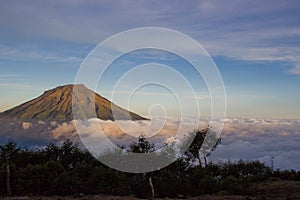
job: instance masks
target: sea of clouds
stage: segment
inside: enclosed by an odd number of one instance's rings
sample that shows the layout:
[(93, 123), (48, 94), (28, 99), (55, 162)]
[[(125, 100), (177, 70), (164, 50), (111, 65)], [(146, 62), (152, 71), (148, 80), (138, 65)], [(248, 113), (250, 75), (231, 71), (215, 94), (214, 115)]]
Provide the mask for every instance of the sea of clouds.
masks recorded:
[(300, 120), (272, 119), (227, 119), (225, 122), (222, 137), (222, 142), (211, 156), (210, 159), (214, 161), (230, 160), (235, 161), (242, 159), (247, 160), (258, 160), (270, 166), (271, 166), (271, 160), (274, 159), (274, 169), (293, 169), (300, 170)]
[[(274, 119), (237, 119), (230, 118), (224, 120), (224, 126), (221, 137), (222, 141), (218, 147), (208, 159), (214, 162), (225, 161), (237, 161), (241, 159), (246, 160), (258, 160), (271, 166), (271, 160), (273, 159), (275, 169), (293, 169), (300, 170), (300, 120)], [(177, 118), (169, 118), (165, 121), (162, 119), (155, 119), (153, 124), (149, 121), (117, 121), (119, 122), (97, 120), (107, 136), (116, 144), (124, 145), (136, 140), (135, 138), (142, 134), (159, 147), (164, 143), (169, 141), (175, 138), (181, 140), (175, 135), (179, 130), (181, 119)], [(65, 135), (71, 132), (75, 132), (74, 122), (62, 124), (52, 131), (55, 137)], [(202, 129), (208, 125), (208, 120), (201, 121), (198, 126), (192, 119), (184, 121), (185, 126), (182, 131), (186, 133), (196, 128)], [(96, 123), (91, 123), (86, 125), (87, 131), (92, 138), (94, 134), (99, 134), (99, 128)], [(95, 122), (95, 119), (91, 119), (90, 122)], [(139, 128), (146, 127), (147, 129)]]
[[(127, 145), (136, 140), (138, 136), (142, 135), (155, 145), (158, 149), (165, 143), (172, 141), (180, 142), (185, 134), (195, 129), (204, 129), (209, 123), (207, 119), (197, 123), (194, 119), (183, 119), (175, 117), (165, 119), (157, 117), (150, 120), (152, 121), (105, 121), (97, 119), (89, 119), (83, 123), (79, 123), (75, 120), (68, 122), (59, 123), (54, 121), (52, 122), (24, 122), (17, 124), (9, 124), (14, 128), (15, 134), (0, 134), (3, 140), (8, 136), (12, 139), (18, 142), (27, 141), (26, 146), (45, 145), (50, 142), (58, 143), (69, 139), (84, 146), (85, 142), (81, 140), (90, 141), (90, 144), (101, 148), (95, 148), (96, 152), (110, 147), (100, 143), (105, 139), (109, 139), (113, 145)], [(300, 120), (274, 119), (256, 119), (228, 118), (224, 120), (224, 127), (221, 136), (222, 142), (208, 159), (213, 162), (227, 161), (250, 160), (258, 160), (270, 166), (273, 159), (275, 169), (291, 169), (300, 170)]]

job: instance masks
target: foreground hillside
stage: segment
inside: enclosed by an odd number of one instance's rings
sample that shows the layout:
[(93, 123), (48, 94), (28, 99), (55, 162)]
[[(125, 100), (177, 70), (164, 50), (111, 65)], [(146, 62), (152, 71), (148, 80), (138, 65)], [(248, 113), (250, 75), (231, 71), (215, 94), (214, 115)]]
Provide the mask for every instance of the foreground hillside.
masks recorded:
[[(271, 200), (295, 200), (300, 199), (300, 181), (287, 181), (277, 179), (279, 180), (271, 180), (259, 183), (252, 186), (253, 193), (248, 195), (230, 195), (226, 194), (208, 195), (202, 195), (194, 197), (189, 197), (179, 196), (175, 198), (168, 198), (170, 197), (162, 198), (151, 198), (153, 199), (162, 200), (175, 199), (179, 199), (204, 200), (262, 200), (266, 199)], [(141, 198), (130, 196), (121, 196), (99, 195), (91, 195), (78, 194), (70, 196), (49, 196), (51, 197), (43, 196), (23, 196), (19, 198), (24, 200), (28, 199), (39, 200), (59, 200), (57, 199), (66, 200), (72, 200), (76, 199), (85, 200), (94, 200), (92, 199), (99, 200), (137, 200)], [(3, 198), (4, 200), (12, 198)], [(19, 199), (15, 197), (13, 199)]]

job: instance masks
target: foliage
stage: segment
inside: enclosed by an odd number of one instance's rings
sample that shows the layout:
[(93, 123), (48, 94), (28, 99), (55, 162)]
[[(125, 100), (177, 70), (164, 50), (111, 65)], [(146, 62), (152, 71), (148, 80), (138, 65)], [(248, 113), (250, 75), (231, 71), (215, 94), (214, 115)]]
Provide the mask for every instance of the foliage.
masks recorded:
[(188, 137), (185, 138), (188, 138), (184, 141), (183, 148), (188, 148), (186, 149), (188, 150), (184, 151), (185, 157), (187, 160), (194, 163), (196, 161), (201, 168), (202, 166), (201, 155), (205, 161), (205, 165), (207, 165), (207, 156), (209, 156), (212, 151), (216, 149), (217, 145), (221, 143), (221, 139), (217, 136), (215, 132), (213, 132), (211, 128), (209, 127), (208, 127), (202, 130), (195, 130), (189, 133)]
[[(161, 197), (176, 197), (180, 194), (186, 196), (194, 196), (202, 194), (214, 194), (218, 193), (237, 194), (246, 194), (252, 192), (249, 190), (252, 184), (272, 179), (277, 179), (300, 180), (300, 172), (293, 171), (276, 171), (272, 172), (270, 168), (257, 161), (226, 162), (217, 164), (208, 163), (206, 167), (191, 164), (190, 160), (195, 158), (196, 152), (199, 148), (198, 144), (194, 144), (187, 154), (166, 167), (157, 171), (146, 174), (134, 174), (126, 173), (114, 170), (104, 165), (93, 157), (89, 152), (80, 149), (69, 141), (66, 141), (63, 145), (57, 146), (53, 144), (49, 144), (46, 148), (38, 150), (31, 150), (20, 148), (14, 143), (10, 142), (3, 146), (8, 153), (9, 157), (11, 176), (11, 190), (13, 195), (71, 195), (80, 193), (89, 194), (132, 195), (145, 198), (151, 196), (148, 177), (152, 178), (156, 196)], [(139, 138), (137, 142), (132, 143), (129, 147), (129, 151), (134, 152), (153, 152), (155, 149), (154, 145), (149, 143), (145, 138)], [(0, 196), (5, 195), (5, 162), (3, 156), (0, 156)], [(202, 135), (199, 135), (198, 142), (202, 141)]]
[(145, 137), (141, 136), (139, 138), (138, 136), (138, 141), (136, 142), (132, 142), (130, 145), (130, 150), (129, 150), (130, 152), (139, 153), (146, 153), (153, 152), (155, 150), (154, 145), (155, 144), (152, 144), (148, 141), (147, 141)]

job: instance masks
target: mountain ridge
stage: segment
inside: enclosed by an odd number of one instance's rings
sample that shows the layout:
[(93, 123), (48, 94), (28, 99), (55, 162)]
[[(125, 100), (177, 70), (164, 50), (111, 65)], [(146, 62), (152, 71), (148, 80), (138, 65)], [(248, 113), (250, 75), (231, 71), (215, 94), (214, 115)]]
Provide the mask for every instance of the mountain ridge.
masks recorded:
[(79, 119), (98, 118), (104, 120), (149, 120), (133, 112), (124, 109), (86, 87), (82, 84), (75, 85), (73, 84), (67, 84), (69, 85), (58, 86), (52, 89), (46, 91), (41, 95), (33, 99), (0, 113), (0, 118), (9, 118), (25, 120), (62, 121), (69, 121), (74, 119)]

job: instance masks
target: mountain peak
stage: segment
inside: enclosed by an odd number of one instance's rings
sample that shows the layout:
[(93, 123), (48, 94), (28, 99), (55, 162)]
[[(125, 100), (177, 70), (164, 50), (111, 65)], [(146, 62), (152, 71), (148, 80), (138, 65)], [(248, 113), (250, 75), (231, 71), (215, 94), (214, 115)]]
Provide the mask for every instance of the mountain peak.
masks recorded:
[(79, 119), (91, 118), (97, 116), (97, 118), (104, 120), (146, 120), (146, 119), (132, 112), (126, 110), (116, 105), (105, 98), (94, 92), (82, 84), (69, 84), (67, 85), (59, 86), (53, 89), (47, 90), (41, 96), (8, 110), (0, 114), (0, 117), (6, 117), (25, 120), (33, 120), (56, 121), (67, 121), (73, 119), (73, 111), (76, 110), (76, 117)]
[(69, 84), (65, 85), (59, 86), (56, 87), (45, 91), (44, 93), (47, 93), (55, 91), (68, 91), (72, 92), (74, 87), (82, 88), (85, 89), (90, 90), (83, 84)]

